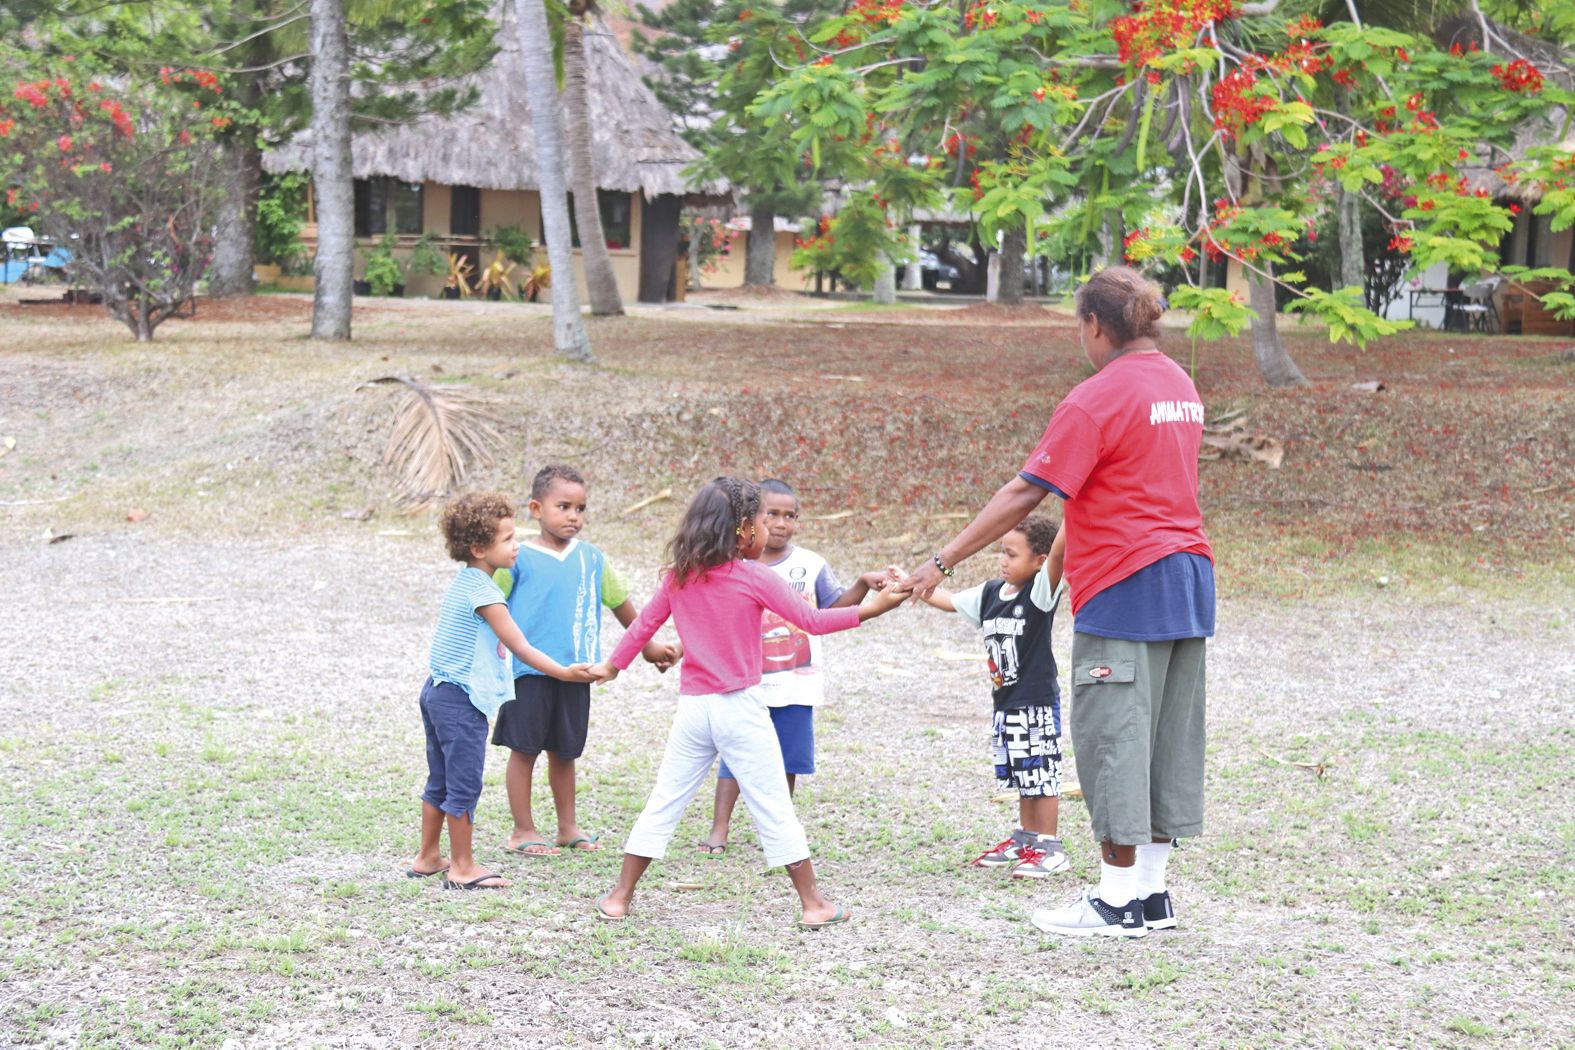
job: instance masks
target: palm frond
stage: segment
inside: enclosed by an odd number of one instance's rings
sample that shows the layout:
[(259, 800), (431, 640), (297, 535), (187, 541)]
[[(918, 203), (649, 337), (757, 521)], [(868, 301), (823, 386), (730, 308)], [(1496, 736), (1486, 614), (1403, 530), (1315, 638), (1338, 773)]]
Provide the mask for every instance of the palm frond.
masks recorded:
[(498, 428), (501, 420), (490, 411), (490, 401), (472, 391), (461, 387), (435, 387), (408, 376), (382, 376), (359, 385), (357, 390), (376, 385), (398, 384), (405, 388), (394, 410), (391, 430), (383, 456), (383, 465), (395, 473), (397, 500), (410, 513), (427, 507), (455, 491), (472, 465), (492, 465), (494, 451), (504, 440)]

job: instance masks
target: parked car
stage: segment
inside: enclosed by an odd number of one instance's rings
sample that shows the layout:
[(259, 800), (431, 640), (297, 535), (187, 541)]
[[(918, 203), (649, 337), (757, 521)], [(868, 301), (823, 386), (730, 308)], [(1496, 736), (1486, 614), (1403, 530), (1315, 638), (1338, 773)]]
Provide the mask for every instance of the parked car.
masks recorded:
[[(950, 288), (961, 275), (954, 266), (944, 262), (930, 249), (920, 248), (917, 263), (921, 270), (922, 285), (925, 289), (934, 290), (941, 287)], [(908, 263), (897, 267), (897, 279), (900, 284), (903, 280)]]

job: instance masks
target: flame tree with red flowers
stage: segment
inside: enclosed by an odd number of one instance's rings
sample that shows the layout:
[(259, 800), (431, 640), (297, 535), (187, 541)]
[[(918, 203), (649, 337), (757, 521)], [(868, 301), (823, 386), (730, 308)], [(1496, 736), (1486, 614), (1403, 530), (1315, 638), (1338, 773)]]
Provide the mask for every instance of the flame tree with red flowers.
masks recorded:
[[(149, 341), (159, 324), (189, 302), (213, 252), (211, 231), (224, 189), (215, 140), (234, 119), (217, 80), (210, 72), (165, 68), (151, 84), (97, 77), (69, 57), (34, 67), (34, 75), (13, 83), (0, 99), (0, 180), (10, 206), (24, 208), (34, 229), (70, 252), (69, 270), (77, 284), (101, 292), (107, 311), (129, 327), (138, 341)], [(11, 69), (24, 68), (24, 56), (9, 55)]]
[[(986, 243), (1042, 245), (1071, 257), (1179, 267), (1186, 279), (1170, 302), (1193, 312), (1193, 335), (1214, 338), (1252, 326), (1255, 357), (1266, 380), (1275, 386), (1305, 382), (1274, 329), (1275, 294), (1326, 324), (1332, 338), (1363, 343), (1403, 327), (1369, 310), (1361, 288), (1314, 288), (1299, 271), (1298, 243), (1340, 187), (1385, 217), (1398, 250), (1418, 272), (1440, 262), (1465, 275), (1499, 269), (1498, 244), (1514, 223), (1510, 208), (1465, 173), (1493, 166), (1505, 181), (1532, 180), (1542, 190), (1536, 213), (1551, 215), (1555, 231), (1575, 223), (1570, 153), (1552, 146), (1513, 153), (1517, 130), (1575, 104), (1570, 72), (1556, 47), (1528, 48), (1527, 37), (1490, 17), (1540, 19), (1509, 2), (1486, 13), (1478, 1), (1453, 42), (1362, 24), (1356, 4), (1340, 22), (1286, 16), (1277, 0), (1243, 4), (1235, 0), (1014, 0), (881, 4), (863, 0), (804, 35), (807, 59), (778, 53), (785, 73), (759, 95), (751, 112), (758, 119), (788, 122), (801, 157), (854, 184), (880, 189), (869, 160), (850, 157), (850, 142), (868, 153), (894, 139), (905, 164), (971, 210)], [(1543, 306), (1563, 316), (1575, 316), (1569, 271), (1544, 267)], [(1201, 279), (1212, 259), (1238, 266), (1247, 276), (1251, 305)], [(1387, 173), (1408, 188), (1400, 210), (1381, 189)], [(1548, 37), (1572, 28), (1542, 19)]]

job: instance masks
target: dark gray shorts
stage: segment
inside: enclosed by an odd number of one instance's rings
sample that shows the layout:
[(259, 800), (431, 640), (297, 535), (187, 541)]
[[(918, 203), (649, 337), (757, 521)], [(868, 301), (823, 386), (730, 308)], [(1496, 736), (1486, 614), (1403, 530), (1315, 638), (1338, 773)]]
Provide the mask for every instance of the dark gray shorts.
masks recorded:
[(1194, 836), (1202, 831), (1205, 740), (1205, 638), (1152, 642), (1135, 642), (1074, 632), (1070, 729), (1078, 774), (1096, 840), (1122, 845), (1144, 844), (1155, 839)]

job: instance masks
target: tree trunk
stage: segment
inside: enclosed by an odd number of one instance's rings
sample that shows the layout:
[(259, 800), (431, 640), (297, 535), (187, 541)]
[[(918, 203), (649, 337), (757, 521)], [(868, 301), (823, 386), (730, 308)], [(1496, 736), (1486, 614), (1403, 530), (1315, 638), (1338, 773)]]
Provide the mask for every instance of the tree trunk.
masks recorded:
[[(234, 135), (226, 144), (221, 156), (227, 174), (223, 196), (218, 202), (213, 260), (208, 276), (208, 294), (215, 297), (249, 296), (255, 292), (254, 281), (257, 201), (262, 179), (262, 153), (256, 129), (248, 125), (236, 125)], [(258, 109), (260, 102), (260, 87), (257, 77), (245, 77), (242, 82), (238, 101), (248, 109)]]
[(1256, 315), (1250, 324), (1254, 358), (1265, 380), (1273, 387), (1309, 385), (1307, 380), (1286, 351), (1277, 329), (1275, 291), (1275, 285), (1272, 280), (1249, 271), (1248, 277), (1250, 304)]
[(889, 257), (882, 253), (879, 262), (879, 266), (873, 288), (873, 302), (882, 305), (896, 305), (896, 295), (895, 268)]
[(565, 20), (563, 50), (563, 96), (570, 178), (576, 219), (580, 238), (586, 283), (592, 314), (600, 316), (622, 315), (624, 310), (601, 223), (591, 145), (592, 137), (586, 78), (586, 44), (583, 22), (583, 3), (571, 3), (569, 17)]
[(551, 298), (555, 347), (557, 352), (575, 360), (591, 361), (591, 346), (580, 311), (572, 263), (571, 232), (563, 178), (565, 169), (550, 37), (544, 0), (513, 0), (516, 13), (516, 30), (536, 147), (536, 163), (543, 227), (552, 275)]
[(310, 14), (312, 66), (311, 72), (314, 206), (318, 225), (318, 240), (314, 264), (315, 282), (311, 336), (317, 339), (348, 340), (351, 336), (354, 254), (354, 194), (351, 155), (348, 43), (344, 0), (311, 0)]
[(998, 300), (1001, 304), (1011, 306), (1021, 305), (1024, 300), (1024, 260), (1026, 245), (1026, 230), (1019, 228), (1004, 232), (1000, 256)]
[(922, 268), (919, 258), (919, 253), (922, 247), (922, 232), (919, 223), (911, 223), (908, 229), (908, 236), (911, 259), (906, 265), (902, 285), (903, 289), (911, 291), (922, 290), (923, 286), (923, 279)]
[[(1340, 262), (1338, 287), (1354, 287), (1365, 290), (1366, 261), (1363, 242), (1359, 194), (1346, 192), (1337, 181), (1335, 186)], [(1350, 106), (1348, 89), (1336, 88), (1336, 101), (1338, 112), (1348, 115)]]
[(702, 291), (700, 257), (699, 234), (698, 229), (691, 228), (688, 243), (688, 291)]
[(752, 200), (750, 205), (751, 227), (746, 247), (745, 272), (744, 286), (749, 287), (770, 287), (774, 285), (775, 258), (775, 210), (773, 205), (759, 200)]

